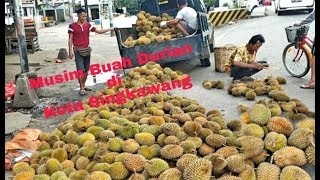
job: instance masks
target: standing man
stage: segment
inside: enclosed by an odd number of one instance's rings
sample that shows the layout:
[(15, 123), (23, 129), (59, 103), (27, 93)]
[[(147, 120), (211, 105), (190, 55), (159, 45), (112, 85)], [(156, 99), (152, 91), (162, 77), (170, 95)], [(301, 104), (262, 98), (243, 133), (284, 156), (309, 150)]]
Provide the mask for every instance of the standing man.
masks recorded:
[(255, 74), (261, 70), (265, 67), (268, 66), (267, 62), (263, 61), (256, 62), (255, 60), (256, 58), (256, 54), (258, 50), (262, 45), (265, 41), (265, 40), (262, 35), (259, 34), (252, 37), (251, 38), (248, 43), (244, 46), (237, 47), (231, 54), (229, 58), (225, 64), (225, 70), (229, 73), (232, 78), (233, 76), (233, 82), (239, 81), (254, 80), (251, 76)]
[(88, 73), (90, 64), (91, 50), (92, 50), (89, 45), (89, 37), (90, 31), (95, 32), (99, 34), (107, 32), (113, 30), (113, 28), (104, 29), (100, 30), (97, 29), (92, 25), (86, 21), (87, 17), (87, 13), (85, 9), (81, 8), (76, 11), (78, 19), (77, 22), (70, 24), (68, 29), (69, 37), (68, 43), (69, 49), (69, 58), (71, 59), (75, 58), (76, 66), (77, 70), (81, 70), (84, 71), (84, 77), (79, 77), (80, 90), (79, 93), (81, 95), (86, 95), (86, 91), (91, 91), (92, 89), (85, 87), (85, 83), (87, 78)]
[(178, 8), (180, 9), (176, 16), (176, 18), (172, 20), (168, 21), (163, 21), (160, 23), (160, 27), (171, 26), (175, 26), (182, 34), (186, 36), (192, 34), (196, 31), (198, 27), (197, 22), (197, 13), (193, 8), (189, 7), (187, 7), (187, 0), (178, 0)]

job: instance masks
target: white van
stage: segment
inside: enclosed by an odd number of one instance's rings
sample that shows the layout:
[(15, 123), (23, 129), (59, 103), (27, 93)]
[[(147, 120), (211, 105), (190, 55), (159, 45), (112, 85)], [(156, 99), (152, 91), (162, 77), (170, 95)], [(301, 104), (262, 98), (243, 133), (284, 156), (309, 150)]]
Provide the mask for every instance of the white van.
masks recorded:
[(314, 5), (314, 0), (275, 0), (275, 12), (279, 15), (283, 14), (283, 12), (290, 10), (308, 10), (309, 14), (310, 13), (313, 11)]

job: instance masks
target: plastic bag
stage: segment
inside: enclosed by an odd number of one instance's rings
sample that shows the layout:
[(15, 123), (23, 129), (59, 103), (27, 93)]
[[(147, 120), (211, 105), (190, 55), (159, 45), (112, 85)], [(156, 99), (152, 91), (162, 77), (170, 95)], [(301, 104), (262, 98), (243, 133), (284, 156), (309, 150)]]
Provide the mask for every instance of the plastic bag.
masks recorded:
[(6, 100), (10, 100), (14, 95), (16, 91), (16, 84), (15, 86), (14, 82), (8, 82), (10, 83), (6, 83), (5, 86), (5, 98)]

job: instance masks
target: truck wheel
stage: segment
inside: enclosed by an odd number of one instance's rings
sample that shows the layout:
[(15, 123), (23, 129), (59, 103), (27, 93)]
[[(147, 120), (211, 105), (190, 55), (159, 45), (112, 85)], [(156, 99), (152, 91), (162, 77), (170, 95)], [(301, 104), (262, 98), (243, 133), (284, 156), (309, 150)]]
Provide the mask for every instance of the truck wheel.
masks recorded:
[(211, 63), (209, 58), (203, 58), (205, 59), (200, 59), (201, 67), (207, 67), (211, 66)]

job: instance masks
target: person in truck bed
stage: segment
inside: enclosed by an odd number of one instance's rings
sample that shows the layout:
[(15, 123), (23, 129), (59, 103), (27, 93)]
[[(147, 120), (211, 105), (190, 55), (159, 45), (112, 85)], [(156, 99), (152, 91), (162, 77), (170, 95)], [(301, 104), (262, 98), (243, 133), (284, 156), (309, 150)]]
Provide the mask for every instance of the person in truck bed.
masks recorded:
[(186, 6), (188, 5), (187, 0), (178, 0), (178, 8), (180, 9), (175, 18), (175, 19), (168, 21), (162, 21), (160, 24), (161, 27), (170, 26), (175, 26), (182, 34), (186, 36), (192, 34), (196, 31), (198, 27), (197, 20), (197, 13), (193, 8)]

